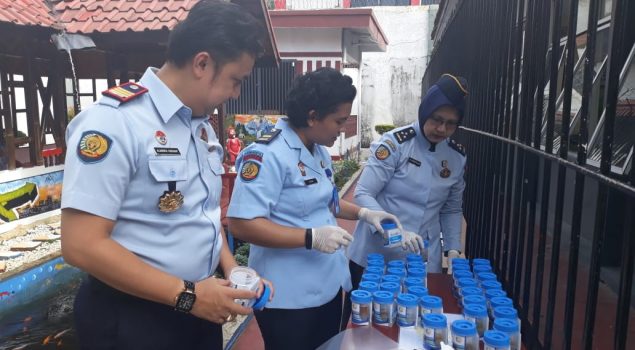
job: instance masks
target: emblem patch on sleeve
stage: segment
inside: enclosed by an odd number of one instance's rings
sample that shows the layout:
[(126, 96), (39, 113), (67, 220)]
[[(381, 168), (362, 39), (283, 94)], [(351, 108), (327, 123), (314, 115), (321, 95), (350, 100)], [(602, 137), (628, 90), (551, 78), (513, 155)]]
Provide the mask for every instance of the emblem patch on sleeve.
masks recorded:
[(77, 152), (79, 158), (85, 163), (95, 163), (101, 161), (108, 155), (109, 151), (112, 146), (112, 139), (100, 132), (92, 130), (83, 133), (78, 145)]
[(240, 174), (241, 179), (245, 182), (250, 182), (257, 178), (259, 174), (260, 166), (260, 164), (254, 161), (248, 161), (243, 164)]
[(384, 160), (389, 157), (391, 153), (390, 152), (388, 148), (382, 144), (376, 149), (375, 154), (376, 158), (379, 160)]

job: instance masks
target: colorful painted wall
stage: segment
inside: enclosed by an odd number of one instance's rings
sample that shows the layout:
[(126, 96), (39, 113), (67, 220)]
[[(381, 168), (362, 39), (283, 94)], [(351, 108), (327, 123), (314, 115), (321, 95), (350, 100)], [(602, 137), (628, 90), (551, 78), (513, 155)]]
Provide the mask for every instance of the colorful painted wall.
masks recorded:
[(21, 219), (54, 210), (60, 208), (63, 176), (63, 171), (56, 171), (50, 173), (42, 174), (2, 183), (0, 183), (0, 225), (9, 222)]

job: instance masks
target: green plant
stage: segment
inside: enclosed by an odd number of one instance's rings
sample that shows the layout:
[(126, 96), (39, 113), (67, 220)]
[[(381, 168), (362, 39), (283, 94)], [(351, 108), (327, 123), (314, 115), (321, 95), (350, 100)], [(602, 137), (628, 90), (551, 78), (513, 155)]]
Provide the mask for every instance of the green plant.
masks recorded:
[(377, 124), (375, 127), (375, 131), (381, 135), (385, 134), (384, 133), (394, 129), (395, 127), (395, 125), (389, 124)]
[(237, 262), (240, 266), (247, 266), (248, 262), (249, 252), (250, 245), (247, 243), (242, 243), (236, 248), (234, 256)]
[(334, 173), (334, 179), (336, 187), (341, 190), (344, 185), (351, 177), (360, 167), (358, 163), (354, 160), (345, 160), (341, 161), (334, 162), (333, 167)]

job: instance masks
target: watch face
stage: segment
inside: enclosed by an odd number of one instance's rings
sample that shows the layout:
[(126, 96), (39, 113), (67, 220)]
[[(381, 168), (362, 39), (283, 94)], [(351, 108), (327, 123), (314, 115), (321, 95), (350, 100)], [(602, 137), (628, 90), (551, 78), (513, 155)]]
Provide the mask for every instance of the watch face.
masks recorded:
[(192, 293), (186, 292), (182, 292), (179, 297), (177, 301), (176, 308), (179, 311), (187, 312), (191, 311), (191, 310), (196, 299), (196, 295)]

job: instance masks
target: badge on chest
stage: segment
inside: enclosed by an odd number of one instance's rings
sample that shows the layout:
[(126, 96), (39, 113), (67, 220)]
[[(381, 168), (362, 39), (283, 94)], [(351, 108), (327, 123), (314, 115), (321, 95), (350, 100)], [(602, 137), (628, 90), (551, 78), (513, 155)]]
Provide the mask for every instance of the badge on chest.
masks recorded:
[(451, 174), (451, 172), (449, 168), (448, 167), (448, 162), (447, 160), (443, 160), (441, 163), (442, 169), (440, 172), (440, 176), (443, 178), (448, 178)]

